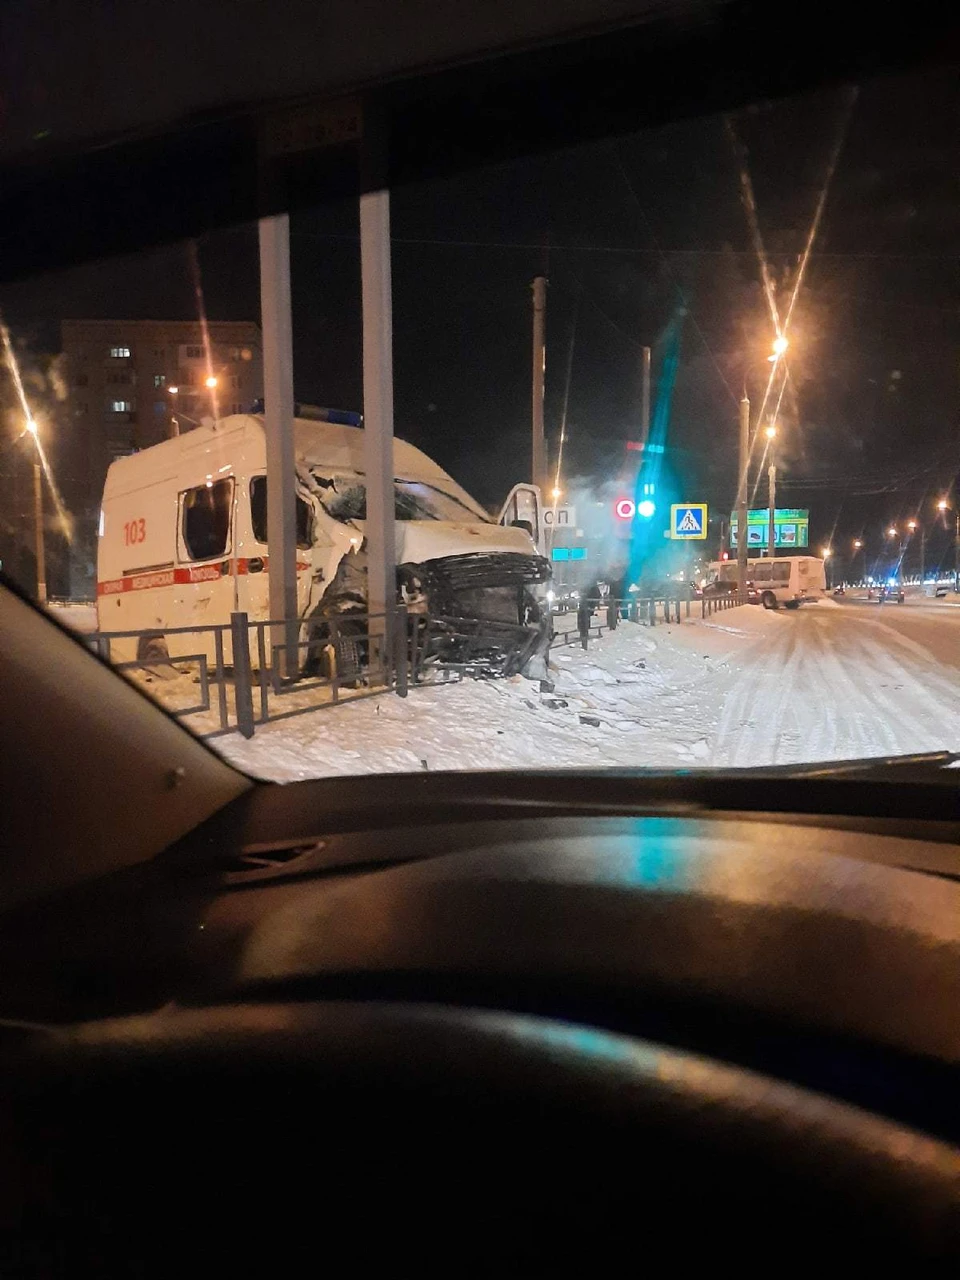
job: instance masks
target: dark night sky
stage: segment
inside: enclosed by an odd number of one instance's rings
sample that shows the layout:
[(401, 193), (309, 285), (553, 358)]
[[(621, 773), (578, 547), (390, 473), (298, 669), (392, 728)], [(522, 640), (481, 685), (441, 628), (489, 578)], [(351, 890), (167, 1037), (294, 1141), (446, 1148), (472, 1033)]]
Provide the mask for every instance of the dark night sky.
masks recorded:
[[(745, 381), (756, 406), (772, 337), (741, 199), (737, 157), (718, 116), (393, 192), (396, 432), (424, 447), (483, 501), (493, 503), (529, 469), (530, 279), (542, 269), (549, 276), (547, 424), (553, 438), (559, 423), (569, 335), (577, 317), (569, 411), (569, 473), (603, 477), (616, 467), (639, 419), (639, 346), (653, 344), (655, 383), (666, 329), (684, 304), (679, 372), (671, 411), (670, 442), (687, 497), (728, 507), (732, 497), (737, 400)], [(911, 513), (950, 484), (960, 463), (960, 82), (952, 71), (888, 79), (862, 86), (849, 122), (817, 242), (791, 328), (790, 368), (795, 393), (783, 402), (784, 503), (811, 506), (814, 538), (847, 538)], [(359, 253), (356, 208), (353, 201), (294, 215), (291, 224), (296, 387), (298, 399), (345, 408), (361, 405)], [(781, 299), (785, 302), (850, 94), (838, 90), (740, 112), (735, 121), (756, 191), (760, 222)], [(0, 305), (20, 340), (50, 350), (61, 317), (189, 317), (193, 307), (186, 249), (172, 246), (4, 289)], [(213, 319), (259, 318), (256, 231), (246, 227), (207, 235), (199, 247), (208, 311)]]

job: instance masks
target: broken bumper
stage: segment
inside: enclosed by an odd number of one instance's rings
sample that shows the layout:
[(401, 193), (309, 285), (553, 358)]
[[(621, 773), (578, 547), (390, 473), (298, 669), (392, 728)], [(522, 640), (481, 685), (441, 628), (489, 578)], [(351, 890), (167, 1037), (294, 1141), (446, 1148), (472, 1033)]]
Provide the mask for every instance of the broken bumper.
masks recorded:
[(412, 663), (415, 681), (425, 679), (432, 669), (456, 670), (464, 675), (485, 678), (523, 674), (533, 679), (544, 678), (551, 633), (550, 618), (535, 626), (504, 624), (487, 620), (450, 617), (413, 618)]

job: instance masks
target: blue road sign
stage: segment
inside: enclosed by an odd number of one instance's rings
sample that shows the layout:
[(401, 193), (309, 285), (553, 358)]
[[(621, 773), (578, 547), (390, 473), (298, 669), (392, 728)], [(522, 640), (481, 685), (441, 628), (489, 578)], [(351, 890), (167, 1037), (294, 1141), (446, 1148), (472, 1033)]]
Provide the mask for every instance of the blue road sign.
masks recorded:
[(697, 503), (672, 504), (669, 536), (673, 539), (686, 540), (701, 540), (707, 538), (707, 504)]

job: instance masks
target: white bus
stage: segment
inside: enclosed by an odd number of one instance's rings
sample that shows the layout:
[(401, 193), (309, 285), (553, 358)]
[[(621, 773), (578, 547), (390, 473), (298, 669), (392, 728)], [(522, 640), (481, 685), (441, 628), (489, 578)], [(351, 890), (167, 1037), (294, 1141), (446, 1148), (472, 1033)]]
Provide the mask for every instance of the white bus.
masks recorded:
[[(752, 598), (758, 600), (766, 609), (777, 609), (781, 604), (788, 608), (798, 608), (801, 603), (819, 599), (826, 589), (825, 565), (823, 559), (807, 556), (785, 556), (747, 560), (747, 588)], [(737, 560), (710, 563), (706, 587), (720, 583), (736, 586), (737, 580)]]
[[(178, 633), (177, 628), (228, 624), (232, 612), (246, 612), (251, 621), (269, 619), (266, 452), (263, 418), (258, 415), (234, 415), (115, 461), (108, 470), (103, 498), (98, 556), (97, 611), (101, 632), (141, 631), (140, 637), (113, 641), (115, 660), (166, 659), (202, 653), (212, 662), (215, 652), (212, 633)], [(497, 522), (435, 462), (411, 444), (394, 441), (395, 531), (399, 597), (410, 612), (468, 620), (471, 631), (512, 666), (546, 675), (545, 657), (550, 638), (549, 563), (538, 552), (541, 517), (539, 491), (531, 485), (515, 486)], [(357, 626), (366, 607), (364, 429), (301, 417), (295, 419), (297, 606), (310, 656), (322, 650), (335, 617), (342, 634)], [(446, 652), (436, 654), (436, 661), (457, 661), (456, 626)], [(224, 657), (231, 662), (228, 632)]]

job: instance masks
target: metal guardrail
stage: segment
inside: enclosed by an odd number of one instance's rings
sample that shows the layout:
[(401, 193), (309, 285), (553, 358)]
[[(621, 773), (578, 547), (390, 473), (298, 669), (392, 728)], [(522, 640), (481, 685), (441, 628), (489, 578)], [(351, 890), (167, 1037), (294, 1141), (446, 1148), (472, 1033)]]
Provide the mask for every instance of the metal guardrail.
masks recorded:
[(717, 612), (722, 611), (736, 607), (747, 602), (734, 592), (705, 596), (701, 598), (701, 617), (706, 618)]
[[(385, 613), (333, 615), (319, 620), (326, 634), (303, 637), (305, 620), (250, 620), (246, 613), (232, 613), (229, 623), (81, 634), (77, 637), (118, 671), (162, 681), (186, 677), (198, 687), (197, 696), (185, 705), (175, 705), (173, 696), (155, 698), (178, 718), (188, 721), (201, 738), (210, 738), (237, 731), (249, 739), (257, 726), (322, 708), (391, 692), (405, 698), (411, 685), (457, 681), (466, 675), (497, 670), (498, 637), (504, 654), (501, 673), (510, 675), (522, 665), (525, 651), (514, 647), (518, 632), (529, 630), (533, 646), (537, 630), (484, 621), (413, 614), (401, 606), (394, 612), (392, 624)], [(648, 626), (677, 623), (692, 616), (689, 596), (585, 600), (575, 616), (577, 626), (554, 631), (550, 648), (579, 643), (584, 647), (625, 620)], [(704, 599), (702, 616), (739, 604), (735, 595)], [(113, 660), (116, 643), (134, 639), (141, 653), (136, 659)], [(179, 636), (192, 636), (188, 652), (170, 657), (166, 642)], [(293, 645), (303, 657), (292, 674), (285, 674), (284, 659)], [(454, 648), (455, 660), (437, 658), (436, 640)], [(163, 648), (150, 649), (150, 641), (163, 641)], [(294, 642), (288, 637), (293, 624), (298, 634)]]
[[(599, 639), (608, 631), (615, 630), (620, 621), (629, 621), (650, 627), (670, 623), (681, 623), (683, 615), (689, 620), (691, 613), (691, 599), (689, 595), (678, 596), (630, 597), (612, 600), (607, 597), (583, 601), (576, 614), (558, 615), (559, 617), (576, 618), (576, 626), (560, 629), (555, 628), (551, 649), (579, 643), (586, 651), (591, 638)], [(599, 610), (600, 620), (594, 618)]]
[[(228, 624), (92, 633), (78, 637), (119, 672), (138, 672), (167, 679), (186, 675), (199, 685), (199, 699), (188, 706), (170, 706), (170, 699), (155, 699), (182, 720), (205, 714), (214, 717), (214, 728), (199, 728), (198, 737), (211, 738), (236, 730), (249, 739), (258, 725), (324, 707), (393, 691), (403, 698), (407, 693), (411, 675), (407, 612), (402, 606), (394, 614), (394, 635), (388, 638), (388, 618), (384, 613), (339, 615), (321, 619), (327, 635), (296, 639), (297, 653), (315, 651), (314, 671), (302, 662), (294, 674), (284, 675), (284, 657), (290, 646), (287, 621), (252, 620), (244, 613), (233, 613)], [(203, 651), (172, 655), (147, 650), (135, 660), (113, 661), (113, 650), (117, 641), (136, 640), (139, 646), (150, 641), (185, 635), (195, 636)], [(291, 695), (317, 693), (300, 706), (291, 706)], [(216, 708), (212, 706), (211, 692), (216, 689)], [(206, 650), (213, 648), (212, 664)], [(295, 620), (299, 632), (304, 620)]]

